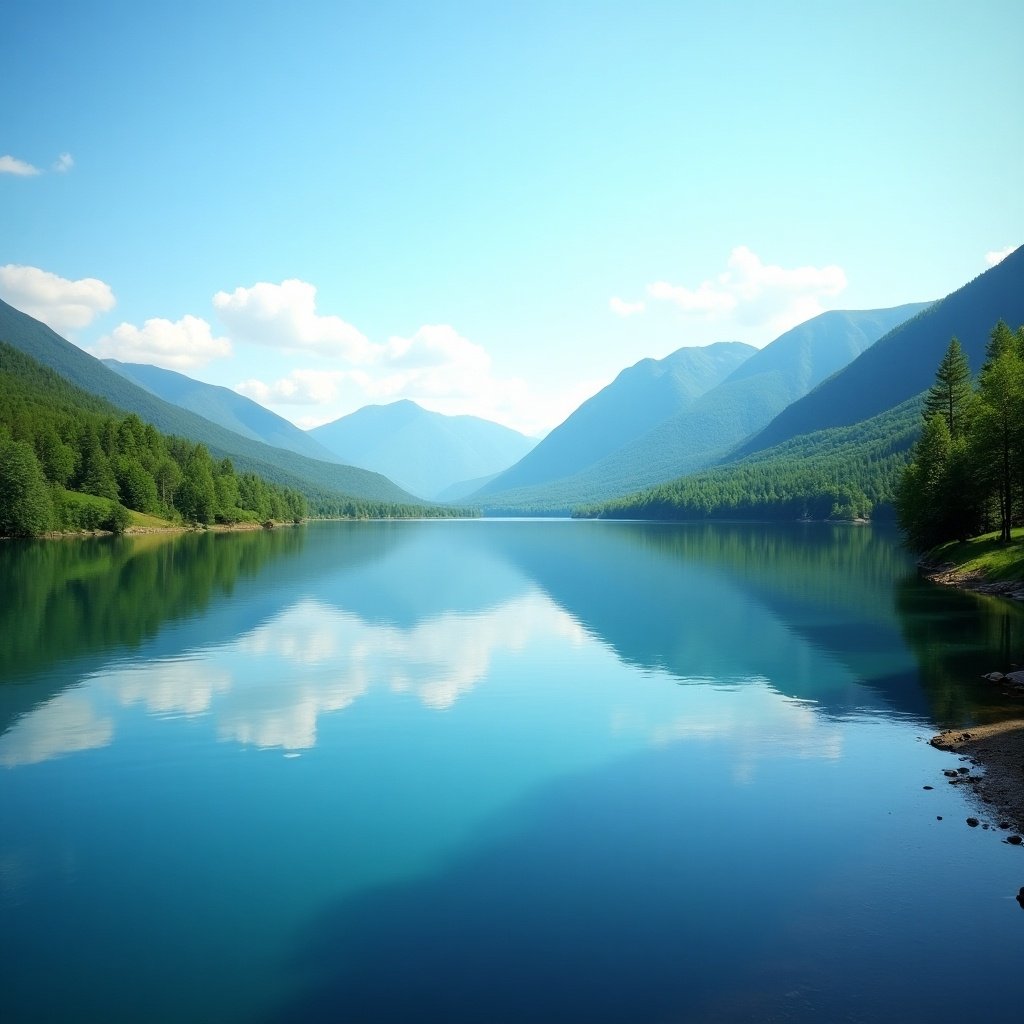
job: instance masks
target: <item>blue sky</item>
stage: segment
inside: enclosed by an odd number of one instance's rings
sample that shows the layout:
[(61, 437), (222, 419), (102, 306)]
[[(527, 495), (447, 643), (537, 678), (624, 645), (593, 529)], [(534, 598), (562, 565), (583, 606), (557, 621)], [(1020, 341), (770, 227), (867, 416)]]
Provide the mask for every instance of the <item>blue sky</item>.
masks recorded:
[(6, 4), (0, 53), (8, 89), (0, 117), (0, 295), (94, 353), (163, 365), (247, 393), (303, 427), (328, 421), (364, 405), (409, 397), (441, 412), (481, 414), (530, 433), (550, 428), (627, 364), (689, 345), (736, 339), (760, 345), (821, 309), (881, 307), (940, 297), (984, 271), (999, 253), (1024, 243), (1024, 5), (1018, 1), (857, 3), (448, 2), (306, 3), (13, 3)]

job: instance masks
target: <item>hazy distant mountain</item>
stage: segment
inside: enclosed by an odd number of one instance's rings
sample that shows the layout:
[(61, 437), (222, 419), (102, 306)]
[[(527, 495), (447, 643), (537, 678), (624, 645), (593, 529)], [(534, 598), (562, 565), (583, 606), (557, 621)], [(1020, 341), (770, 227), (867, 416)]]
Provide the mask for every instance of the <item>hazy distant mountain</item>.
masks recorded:
[(1014, 329), (1024, 323), (1024, 245), (994, 267), (893, 330), (836, 375), (780, 413), (767, 427), (743, 446), (741, 453), (759, 451), (812, 431), (857, 423), (894, 407), (931, 386), (936, 370), (952, 336), (958, 337), (975, 375), (983, 363), (989, 334), (997, 319), (1003, 319)]
[(242, 436), (317, 459), (332, 462), (340, 461), (334, 454), (311, 438), (309, 434), (255, 402), (228, 388), (203, 383), (177, 372), (146, 364), (126, 363), (107, 358), (103, 363), (116, 372), (170, 403), (193, 412)]
[(491, 421), (472, 416), (449, 416), (425, 410), (414, 402), (404, 400), (381, 406), (367, 406), (349, 415), (308, 431), (310, 436), (344, 462), (382, 473), (416, 495), (433, 499), (453, 484), (498, 473), (518, 460), (537, 443), (534, 439)]
[(868, 348), (893, 327), (926, 308), (927, 304), (911, 304), (884, 310), (826, 312), (790, 330), (748, 358), (725, 379), (684, 408), (580, 472), (543, 486), (501, 493), (496, 486), (507, 474), (472, 498), (503, 507), (559, 507), (604, 500), (667, 481), (719, 461), (789, 405)]
[(700, 348), (682, 348), (660, 360), (647, 358), (622, 371), (613, 382), (585, 402), (520, 461), (481, 489), (473, 499), (484, 499), (493, 494), (554, 481), (580, 472), (689, 406), (726, 378), (758, 350), (740, 342), (723, 342)]
[(231, 457), (238, 472), (255, 472), (269, 480), (293, 487), (310, 496), (327, 493), (401, 503), (414, 503), (415, 499), (383, 476), (350, 466), (314, 460), (240, 435), (194, 413), (169, 403), (107, 367), (99, 360), (68, 342), (46, 325), (0, 300), (0, 339), (49, 367), (84, 390), (104, 398), (120, 409), (133, 412), (162, 431), (205, 443), (215, 458)]

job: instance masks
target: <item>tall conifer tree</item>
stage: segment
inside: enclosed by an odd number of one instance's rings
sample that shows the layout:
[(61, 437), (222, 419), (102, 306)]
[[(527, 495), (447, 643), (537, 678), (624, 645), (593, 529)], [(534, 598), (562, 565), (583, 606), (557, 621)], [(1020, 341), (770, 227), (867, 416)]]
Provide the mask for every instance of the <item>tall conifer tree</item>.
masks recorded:
[(967, 359), (957, 338), (953, 337), (938, 368), (935, 381), (925, 398), (923, 417), (926, 422), (935, 414), (943, 415), (952, 438), (961, 435), (966, 427), (966, 415), (973, 395), (971, 373)]

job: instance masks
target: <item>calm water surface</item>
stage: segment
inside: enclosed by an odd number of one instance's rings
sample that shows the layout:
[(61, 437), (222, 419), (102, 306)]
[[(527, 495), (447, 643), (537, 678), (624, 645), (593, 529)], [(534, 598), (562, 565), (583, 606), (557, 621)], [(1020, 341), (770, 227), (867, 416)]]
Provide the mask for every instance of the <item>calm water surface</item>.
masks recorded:
[(1017, 1012), (1024, 917), (1013, 898), (1024, 881), (1024, 852), (964, 820), (979, 810), (940, 774), (959, 761), (926, 745), (935, 729), (1007, 713), (976, 678), (1024, 650), (1024, 613), (1013, 605), (922, 585), (894, 539), (869, 529), (489, 521), (319, 524), (265, 533), (0, 545), (0, 1013), (6, 1022), (410, 1022), (939, 1021)]

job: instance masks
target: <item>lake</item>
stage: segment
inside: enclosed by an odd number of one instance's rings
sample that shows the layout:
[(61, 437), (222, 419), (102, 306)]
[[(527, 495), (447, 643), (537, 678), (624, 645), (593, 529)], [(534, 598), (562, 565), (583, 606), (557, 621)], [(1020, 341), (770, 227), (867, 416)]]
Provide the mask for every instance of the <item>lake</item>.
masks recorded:
[(1024, 610), (1010, 603), (924, 584), (894, 535), (868, 527), (652, 524), (552, 521), (316, 523), (273, 531), (0, 544), (0, 1019), (6, 1022), (468, 1022), (894, 1021), (1011, 1018), (1018, 1010), (1024, 915), (1013, 898), (1024, 881), (1024, 854), (997, 829), (965, 826), (980, 806), (941, 774), (961, 762), (926, 742), (939, 729), (1008, 713), (978, 676), (1024, 652)]

